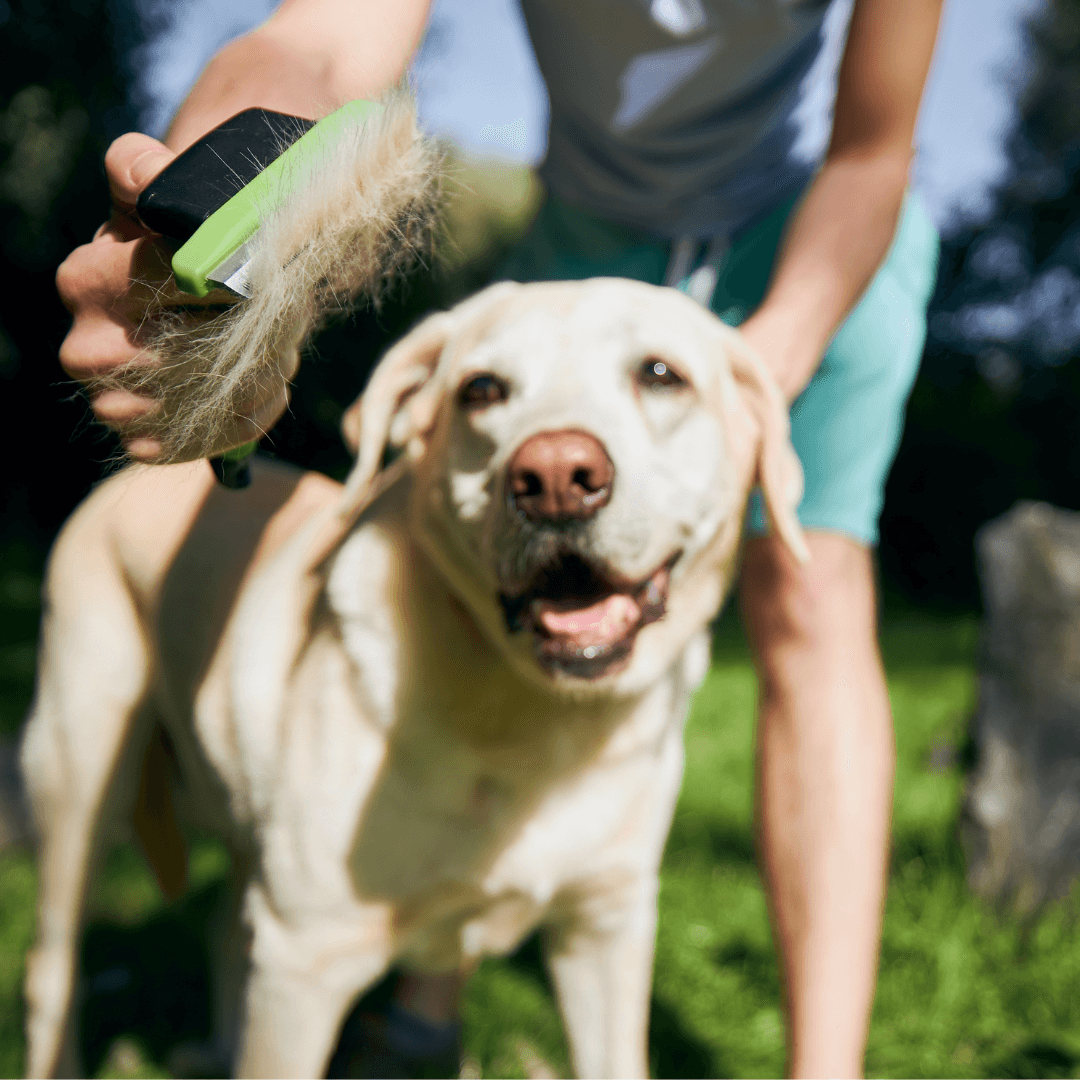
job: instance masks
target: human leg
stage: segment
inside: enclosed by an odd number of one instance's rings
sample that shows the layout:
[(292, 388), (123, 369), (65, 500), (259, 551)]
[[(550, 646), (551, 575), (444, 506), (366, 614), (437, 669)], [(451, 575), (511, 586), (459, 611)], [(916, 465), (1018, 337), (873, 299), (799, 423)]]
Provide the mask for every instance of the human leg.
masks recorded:
[(934, 275), (935, 235), (918, 207), (909, 205), (891, 255), (830, 348), (817, 375), (792, 408), (792, 439), (804, 467), (807, 491), (798, 511), (812, 556), (808, 566), (797, 566), (779, 542), (766, 536), (760, 501), (753, 507), (740, 596), (760, 682), (757, 809), (761, 855), (784, 976), (791, 1075), (859, 1076), (873, 992), (886, 864), (894, 756), (889, 702), (877, 646), (872, 553), (885, 481), (900, 435), (904, 406), (915, 375), (925, 330), (925, 306)]
[(779, 541), (761, 536), (748, 541), (741, 586), (741, 602), (760, 681), (756, 803), (760, 846), (773, 923), (783, 965), (790, 1076), (859, 1076), (873, 994), (892, 796), (893, 750), (891, 714), (876, 641), (873, 573), (870, 551), (855, 540), (837, 533), (811, 532), (806, 535), (812, 558), (807, 566), (798, 566)]
[(389, 1001), (379, 1006), (361, 1001), (356, 1005), (344, 1023), (327, 1075), (331, 1077), (365, 1077), (451, 1075), (460, 1070), (461, 997), (469, 972), (465, 970), (443, 974), (419, 973), (404, 969), (393, 976), (393, 991)]

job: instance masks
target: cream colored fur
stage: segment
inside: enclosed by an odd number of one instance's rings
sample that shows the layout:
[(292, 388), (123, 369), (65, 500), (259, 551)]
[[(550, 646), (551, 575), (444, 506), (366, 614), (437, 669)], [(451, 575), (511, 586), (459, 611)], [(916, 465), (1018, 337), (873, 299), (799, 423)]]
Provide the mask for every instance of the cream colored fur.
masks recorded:
[(147, 348), (137, 363), (97, 384), (153, 394), (163, 405), (149, 418), (146, 433), (162, 442), (161, 463), (203, 457), (235, 416), (249, 412), (254, 402), (267, 399), (294, 377), (305, 340), (327, 319), (360, 299), (376, 302), (388, 281), (417, 257), (430, 252), (440, 187), (441, 151), (417, 129), (414, 101), (406, 91), (396, 91), (384, 99), (385, 112), (351, 129), (320, 155), (310, 158), (281, 181), (289, 195), (276, 210), (267, 213), (251, 272), (253, 297), (233, 304), (225, 291), (210, 296), (227, 302), (209, 317), (203, 308), (182, 309), (183, 296), (170, 287), (161, 291), (159, 305), (148, 314), (143, 334)]
[[(27, 970), (29, 1073), (42, 1076), (72, 1068), (70, 1016), (83, 897), (94, 855), (129, 806), (151, 725), (167, 730), (185, 782), (176, 790), (182, 817), (222, 836), (235, 854), (238, 907), (220, 948), (215, 1013), (221, 1047), (235, 1047), (237, 1076), (321, 1076), (349, 1003), (394, 963), (441, 973), (511, 949), (539, 923), (548, 929), (549, 959), (578, 1074), (595, 1077), (644, 1076), (658, 867), (682, 772), (682, 726), (689, 698), (708, 666), (708, 625), (732, 579), (748, 491), (759, 478), (780, 531), (797, 551), (803, 542), (793, 512), (800, 478), (779, 393), (736, 334), (681, 294), (630, 281), (498, 286), (420, 325), (385, 357), (346, 426), (360, 456), (348, 485), (257, 461), (253, 485), (240, 494), (217, 487), (205, 462), (129, 469), (100, 486), (66, 525), (51, 558), (38, 690), (22, 753), (27, 785), (42, 837), (39, 931)], [(569, 429), (594, 435), (616, 468), (611, 501), (575, 533), (581, 552), (634, 581), (675, 555), (665, 617), (640, 629), (626, 660), (590, 678), (542, 668), (523, 633), (509, 631), (496, 596), (514, 566), (516, 516), (506, 497), (507, 462), (531, 434)], [(458, 389), (480, 371), (505, 380), (507, 400), (480, 410), (463, 410)], [(686, 384), (673, 390), (646, 385), (638, 373), (657, 357), (679, 372)], [(388, 440), (406, 451), (388, 471), (378, 472)]]

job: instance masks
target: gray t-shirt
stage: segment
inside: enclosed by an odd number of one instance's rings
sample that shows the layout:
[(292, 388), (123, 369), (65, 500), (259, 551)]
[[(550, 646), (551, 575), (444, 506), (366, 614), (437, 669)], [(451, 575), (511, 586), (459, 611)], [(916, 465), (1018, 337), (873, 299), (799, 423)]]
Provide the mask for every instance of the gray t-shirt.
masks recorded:
[(665, 237), (731, 235), (804, 187), (820, 160), (831, 120), (837, 66), (850, 12), (850, 0), (520, 0), (551, 103), (549, 150), (540, 173), (550, 189), (573, 205)]

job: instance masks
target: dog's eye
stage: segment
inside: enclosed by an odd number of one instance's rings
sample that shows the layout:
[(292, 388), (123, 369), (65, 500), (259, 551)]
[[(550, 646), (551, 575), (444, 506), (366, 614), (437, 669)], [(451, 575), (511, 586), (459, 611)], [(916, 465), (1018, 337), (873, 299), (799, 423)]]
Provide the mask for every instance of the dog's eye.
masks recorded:
[(649, 388), (654, 387), (680, 387), (686, 385), (686, 381), (665, 362), (651, 356), (642, 362), (637, 372), (637, 380), (641, 386)]
[(496, 376), (488, 374), (481, 374), (471, 378), (463, 384), (458, 393), (458, 403), (465, 409), (481, 409), (493, 404), (507, 400), (509, 391), (507, 384)]

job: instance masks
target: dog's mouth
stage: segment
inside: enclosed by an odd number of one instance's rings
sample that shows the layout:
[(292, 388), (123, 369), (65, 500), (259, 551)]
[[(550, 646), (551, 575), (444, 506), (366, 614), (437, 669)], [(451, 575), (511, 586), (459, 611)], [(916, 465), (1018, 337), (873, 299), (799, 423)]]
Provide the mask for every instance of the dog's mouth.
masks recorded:
[(666, 609), (671, 570), (681, 553), (674, 554), (646, 578), (630, 583), (574, 553), (562, 554), (543, 567), (524, 591), (516, 595), (499, 594), (508, 632), (531, 632), (535, 656), (543, 667), (580, 678), (595, 679), (611, 673), (629, 659), (636, 635), (643, 627), (662, 618)]

